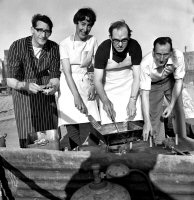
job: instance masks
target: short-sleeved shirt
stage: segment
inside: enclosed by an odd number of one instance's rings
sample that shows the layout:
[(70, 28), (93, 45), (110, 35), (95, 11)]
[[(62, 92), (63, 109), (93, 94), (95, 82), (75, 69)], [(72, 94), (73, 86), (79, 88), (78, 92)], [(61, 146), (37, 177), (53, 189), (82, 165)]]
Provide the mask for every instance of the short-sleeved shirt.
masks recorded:
[[(126, 57), (128, 52), (131, 57), (132, 63), (134, 65), (140, 65), (140, 63), (142, 59), (142, 52), (141, 47), (137, 41), (131, 38), (130, 39), (126, 48), (123, 52), (117, 52), (113, 47), (113, 60), (117, 62), (117, 63), (122, 62)], [(101, 43), (97, 50), (95, 57), (95, 65), (94, 67), (98, 69), (105, 69), (110, 55), (111, 44), (112, 44), (110, 39), (108, 39)]]
[(74, 35), (72, 35), (68, 37), (60, 43), (60, 58), (61, 60), (65, 59), (69, 59), (71, 65), (77, 65), (81, 64), (84, 58), (84, 52), (92, 52), (94, 57), (96, 52), (98, 44), (97, 45), (97, 40), (94, 36), (90, 35), (89, 34), (89, 39), (86, 41), (74, 41)]
[(183, 79), (185, 75), (185, 67), (184, 56), (182, 52), (176, 49), (174, 49), (172, 57), (170, 57), (168, 61), (162, 70), (158, 68), (157, 67), (154, 61), (154, 58), (152, 52), (151, 52), (144, 57), (140, 65), (141, 65), (140, 84), (140, 89), (146, 90), (150, 90), (151, 88), (151, 84), (152, 82), (156, 82), (164, 79), (170, 75), (171, 74), (173, 74), (175, 80), (176, 79)]

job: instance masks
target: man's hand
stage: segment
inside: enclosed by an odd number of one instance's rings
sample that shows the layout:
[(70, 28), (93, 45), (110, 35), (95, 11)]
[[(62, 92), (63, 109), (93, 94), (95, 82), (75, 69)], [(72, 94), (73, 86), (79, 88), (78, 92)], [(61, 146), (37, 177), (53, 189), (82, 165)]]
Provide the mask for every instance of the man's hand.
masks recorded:
[(35, 83), (29, 83), (25, 82), (25, 84), (24, 89), (29, 93), (37, 94), (38, 92), (42, 91), (42, 90), (41, 86), (40, 86)]
[(173, 109), (174, 108), (170, 105), (168, 105), (165, 109), (162, 116), (165, 118), (169, 117)]
[(86, 114), (88, 113), (87, 109), (80, 95), (78, 95), (74, 97), (74, 104), (75, 106), (81, 113)]
[(135, 118), (136, 114), (136, 109), (137, 111), (136, 106), (136, 100), (130, 98), (129, 102), (126, 109), (127, 111), (128, 120), (133, 120)]
[(103, 102), (103, 108), (106, 112), (108, 116), (111, 121), (114, 120), (115, 120), (116, 115), (116, 111), (115, 113), (112, 102), (108, 99), (107, 101)]
[(44, 94), (49, 95), (54, 95), (57, 90), (58, 92), (59, 84), (59, 79), (57, 78), (53, 78), (51, 79), (50, 79), (49, 83), (44, 87), (47, 89), (43, 90), (43, 92)]
[(149, 135), (152, 135), (152, 127), (150, 122), (146, 123), (144, 123), (143, 130), (143, 141), (147, 141), (149, 137)]
[(89, 90), (88, 93), (88, 99), (89, 101), (93, 101), (94, 100), (96, 96), (96, 92), (95, 87), (96, 86), (92, 85)]

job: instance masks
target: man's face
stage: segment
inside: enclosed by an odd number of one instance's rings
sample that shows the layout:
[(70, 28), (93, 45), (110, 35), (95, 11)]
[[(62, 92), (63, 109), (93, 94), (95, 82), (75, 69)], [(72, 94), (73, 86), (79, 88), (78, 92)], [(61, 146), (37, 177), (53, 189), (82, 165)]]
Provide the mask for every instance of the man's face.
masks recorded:
[(31, 29), (32, 35), (32, 42), (33, 46), (38, 47), (43, 47), (45, 43), (46, 43), (48, 39), (51, 34), (51, 31), (48, 25), (48, 24), (45, 23), (41, 21), (37, 21), (36, 27), (32, 27)]
[(76, 24), (76, 35), (78, 40), (84, 40), (82, 41), (86, 40), (86, 39), (92, 28), (92, 26), (90, 22), (86, 20), (87, 18), (86, 19), (82, 21), (78, 21), (78, 24)]
[(113, 46), (117, 52), (123, 52), (125, 49), (127, 47), (129, 38), (128, 37), (128, 31), (126, 27), (123, 27), (119, 29), (113, 29), (112, 36), (112, 38), (111, 38)]
[(156, 66), (159, 67), (164, 67), (168, 61), (168, 60), (172, 54), (171, 49), (171, 47), (169, 43), (167, 43), (163, 45), (157, 44), (156, 44), (154, 52), (153, 50), (153, 55), (155, 62)]

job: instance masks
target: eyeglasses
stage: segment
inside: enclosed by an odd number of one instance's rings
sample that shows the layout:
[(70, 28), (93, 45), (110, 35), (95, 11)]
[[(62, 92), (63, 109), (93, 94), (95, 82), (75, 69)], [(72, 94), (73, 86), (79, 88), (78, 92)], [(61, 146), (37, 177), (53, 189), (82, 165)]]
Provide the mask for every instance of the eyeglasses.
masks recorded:
[(47, 37), (48, 36), (52, 33), (51, 32), (50, 30), (44, 30), (41, 28), (33, 28), (40, 34), (41, 34), (45, 33)]
[(121, 40), (116, 39), (112, 39), (113, 44), (117, 45), (118, 44), (121, 42), (123, 44), (127, 44), (129, 40), (129, 39), (126, 38)]

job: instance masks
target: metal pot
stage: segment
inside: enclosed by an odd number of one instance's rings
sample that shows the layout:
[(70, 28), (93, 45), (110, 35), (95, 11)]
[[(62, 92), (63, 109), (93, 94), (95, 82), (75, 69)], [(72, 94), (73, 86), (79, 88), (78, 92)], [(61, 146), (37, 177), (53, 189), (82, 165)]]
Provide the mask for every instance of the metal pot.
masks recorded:
[(136, 123), (137, 122), (115, 122), (117, 127), (118, 127), (119, 133), (115, 127), (114, 123), (106, 124), (102, 125), (100, 131), (98, 132), (100, 139), (102, 139), (107, 145), (124, 144), (122, 143), (132, 142), (141, 139), (143, 129), (141, 125)]

